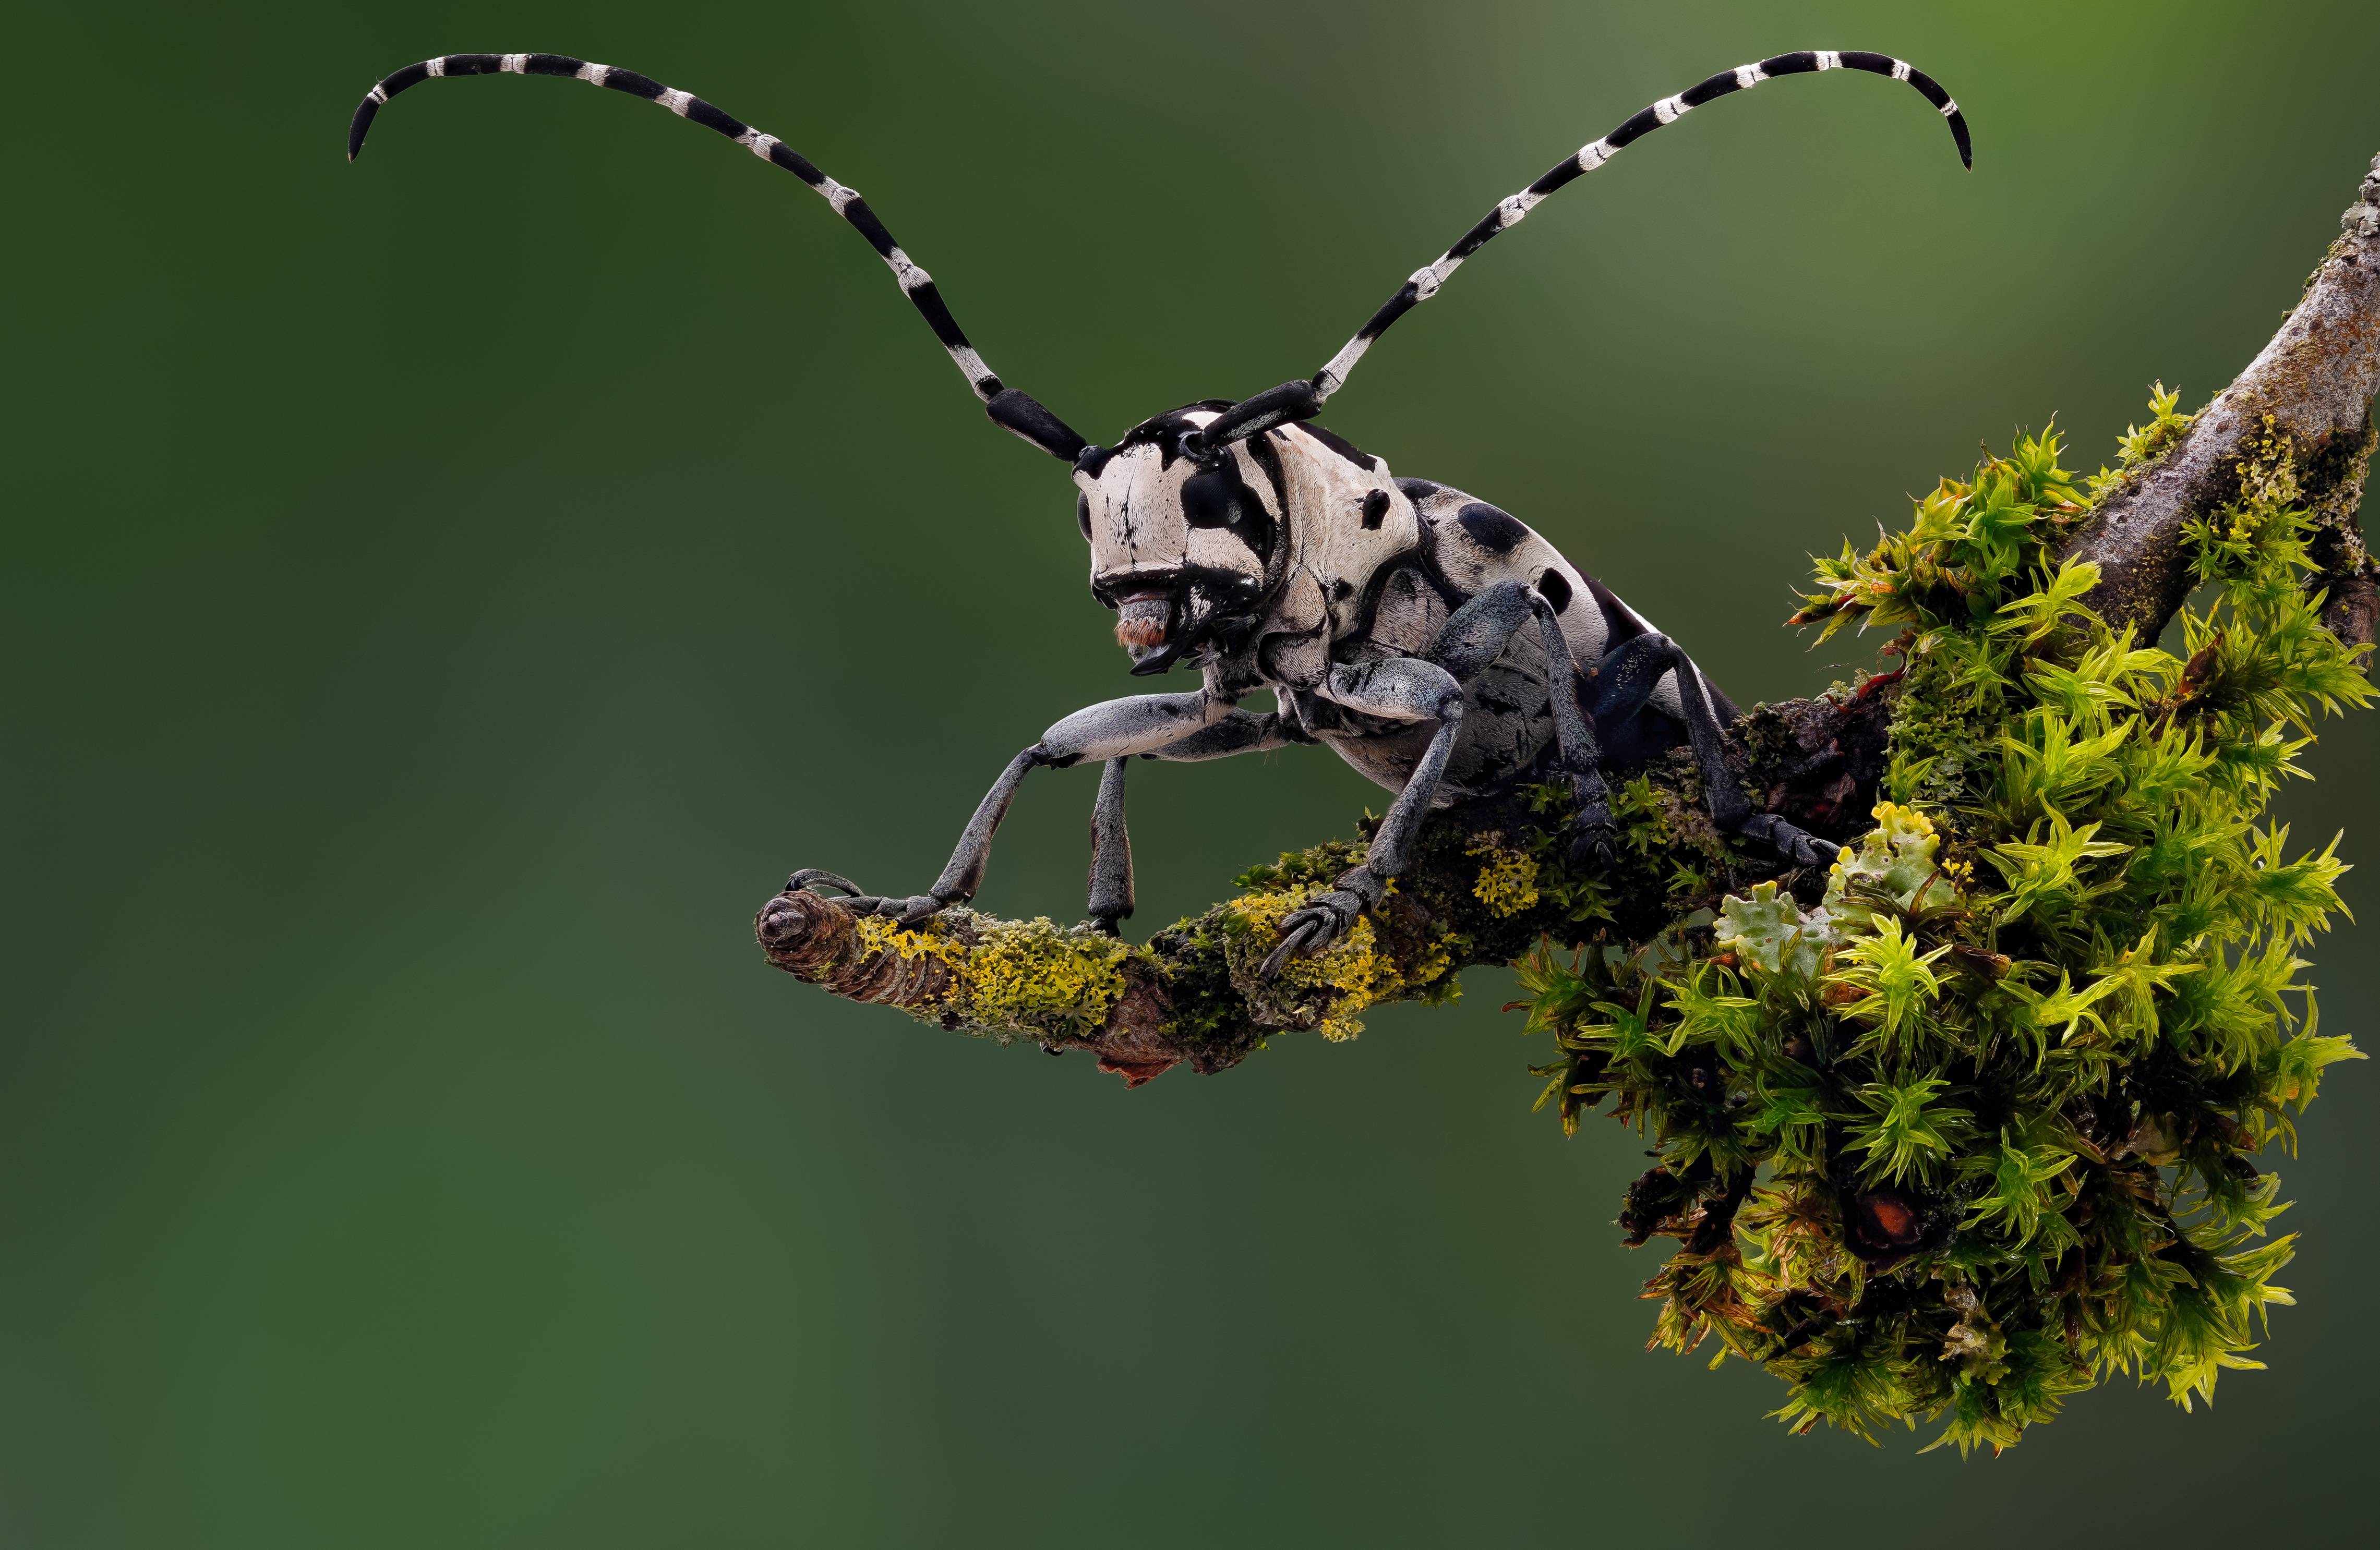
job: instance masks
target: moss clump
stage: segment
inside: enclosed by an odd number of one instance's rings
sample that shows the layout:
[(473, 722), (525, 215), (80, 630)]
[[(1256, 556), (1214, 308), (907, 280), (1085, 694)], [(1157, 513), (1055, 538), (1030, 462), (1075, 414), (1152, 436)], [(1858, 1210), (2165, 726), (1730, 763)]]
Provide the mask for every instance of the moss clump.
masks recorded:
[(2108, 628), (2081, 604), (2097, 574), (2055, 553), (2094, 499), (2165, 448), (2187, 420), (2160, 388), (2148, 429), (2128, 431), (2119, 467), (2079, 490), (2046, 433), (1919, 500), (1911, 528), (1825, 563), (1799, 621), (1887, 625), (1906, 668), (1875, 829), (1837, 861), (1815, 904), (1767, 883), (1722, 897), (1707, 934), (1682, 921), (1660, 953), (1595, 942), (1567, 963), (1543, 949), (1522, 966), (1532, 1029), (1554, 1034), (1560, 1058), (1536, 1070), (1568, 1128), (1609, 1096), (1616, 1117), (1657, 1139), (1658, 1165), (1630, 1189), (1620, 1220), (1633, 1244), (1664, 1234), (1682, 1241), (1646, 1290), (1662, 1303), (1654, 1343), (1759, 1361), (1790, 1386), (1780, 1415), (1798, 1430), (1824, 1421), (1864, 1435), (1893, 1421), (1946, 1420), (1938, 1443), (2004, 1448), (2075, 1391), (2119, 1374), (2161, 1383), (2185, 1408), (2254, 1348), (2294, 1240), (2268, 1237), (2279, 1180), (2252, 1160), (2272, 1144), (2289, 1148), (2324, 1066), (2359, 1052), (2319, 1033), (2297, 951), (2338, 911), (2337, 847), (2294, 854), (2265, 810), (2306, 740), (2310, 715), (2369, 702), (2372, 688), (2302, 589), (2308, 528), (2286, 439), (2270, 435), (2242, 466), (2239, 502), (2189, 529), (2198, 580), (2217, 593), (2205, 614), (2185, 612), (2180, 658)]

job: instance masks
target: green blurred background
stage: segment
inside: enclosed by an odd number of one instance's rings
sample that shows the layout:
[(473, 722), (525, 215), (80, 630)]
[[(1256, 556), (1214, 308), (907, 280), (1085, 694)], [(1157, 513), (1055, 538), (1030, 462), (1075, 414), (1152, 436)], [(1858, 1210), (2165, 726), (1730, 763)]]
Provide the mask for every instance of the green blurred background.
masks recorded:
[[(998, 766), (1062, 712), (1135, 688), (1087, 591), (1063, 470), (993, 430), (870, 253), (799, 185), (646, 104), (553, 80), (431, 82), (386, 112), (358, 165), (338, 153), (357, 96), (387, 70), (444, 51), (549, 49), (621, 64), (712, 98), (868, 192), (1001, 372), (1098, 439), (1164, 407), (1302, 375), (1491, 202), (1645, 103), (1739, 61), (1807, 45), (1894, 51), (1943, 79), (1975, 127), (1973, 175), (1913, 94), (1863, 76), (1794, 80), (1718, 106), (1630, 151), (1497, 245), (1368, 359), (1329, 422), (1391, 463), (1506, 504), (1672, 632), (1745, 704), (1822, 687), (1874, 643), (1808, 651), (1779, 624), (1806, 560), (2053, 412), (2092, 468), (2158, 377), (2202, 402), (2268, 337), (2380, 144), (2372, 5), (1840, 4), (573, 5), (29, 7), (7, 25), (6, 970), (0, 1158), (0, 1539), (10, 1546), (1559, 1544), (1742, 1534), (1787, 1546), (1878, 1535), (1952, 1545), (2244, 1537), (2347, 1544), (2370, 1511), (2379, 1083), (2341, 1067), (2285, 1174), (2304, 1239), (2261, 1372), (2229, 1375), (2211, 1413), (2111, 1387), (1998, 1461), (1780, 1430), (1771, 1379), (1644, 1352), (1652, 1262), (1608, 1225), (1642, 1144), (1607, 1122), (1567, 1143), (1538, 1115), (1504, 974), (1474, 974), (1459, 1007), (1386, 1009), (1350, 1047), (1289, 1036), (1232, 1073), (1125, 1091), (1089, 1062), (955, 1039), (801, 987), (762, 964), (747, 920), (793, 866), (832, 866), (885, 890), (923, 887)], [(1281, 848), (1342, 833), (1376, 791), (1319, 750), (1134, 775), (1143, 936)], [(2348, 824), (2364, 924), (2317, 944), (2326, 1028), (2374, 1041), (2373, 718), (2331, 726), (2288, 811), (2306, 842)], [(1008, 823), (982, 903), (1002, 914), (1079, 914), (1091, 772), (1036, 775)]]

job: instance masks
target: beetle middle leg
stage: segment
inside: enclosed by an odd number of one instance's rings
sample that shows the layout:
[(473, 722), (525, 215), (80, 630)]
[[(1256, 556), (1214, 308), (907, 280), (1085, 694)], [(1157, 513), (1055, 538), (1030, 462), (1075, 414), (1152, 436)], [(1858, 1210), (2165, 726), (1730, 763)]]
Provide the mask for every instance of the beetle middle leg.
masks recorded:
[(1464, 707), (1463, 689), (1500, 658), (1524, 625), (1536, 618), (1548, 651), (1558, 748), (1577, 802), (1575, 851), (1609, 847), (1612, 826), (1594, 735), (1576, 702), (1572, 662), (1550, 602), (1535, 587), (1513, 580), (1487, 588), (1451, 615), (1423, 659), (1400, 659), (1334, 668), (1318, 692), (1322, 697), (1356, 710), (1393, 720), (1439, 720), (1439, 726), (1378, 830), (1363, 865), (1341, 876), (1332, 890), (1283, 919), (1281, 940), (1259, 969), (1259, 978), (1270, 978), (1293, 952), (1317, 952), (1351, 926), (1357, 914), (1378, 904), (1388, 880), (1409, 867), (1414, 845), (1460, 733)]
[(1259, 979), (1270, 979), (1293, 952), (1315, 953), (1351, 927), (1359, 914), (1379, 904), (1388, 881), (1409, 867), (1415, 842), (1459, 735), (1466, 708), (1462, 685), (1447, 669), (1417, 658), (1393, 658), (1331, 668), (1318, 692), (1321, 697), (1365, 714), (1404, 721), (1437, 720), (1438, 729), (1378, 827), (1363, 864), (1339, 876), (1332, 889), (1282, 919), (1280, 941), (1258, 970)]
[(1573, 799), (1572, 858), (1575, 862), (1609, 861), (1617, 834), (1602, 769), (1602, 752), (1578, 701), (1576, 669), (1552, 604), (1536, 587), (1512, 580), (1487, 588), (1451, 615), (1426, 656), (1467, 685), (1501, 656), (1523, 625), (1534, 617), (1548, 657), (1549, 707), (1554, 723), (1560, 767), (1570, 780)]

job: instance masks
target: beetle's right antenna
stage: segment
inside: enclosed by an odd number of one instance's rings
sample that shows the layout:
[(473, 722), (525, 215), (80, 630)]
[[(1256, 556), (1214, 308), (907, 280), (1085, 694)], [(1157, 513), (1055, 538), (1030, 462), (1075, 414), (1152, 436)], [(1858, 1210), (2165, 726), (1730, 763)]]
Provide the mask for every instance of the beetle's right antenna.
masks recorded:
[(1053, 414), (1020, 390), (1005, 387), (966, 339), (929, 274), (912, 262), (857, 192), (835, 181), (783, 142), (749, 127), (705, 101), (634, 72), (552, 54), (445, 55), (405, 67), (377, 83), (360, 103), (348, 131), (348, 159), (354, 161), (380, 108), (397, 94), (431, 78), (505, 73), (571, 78), (659, 103), (675, 114), (718, 132), (771, 163), (794, 174), (828, 200), (837, 213), (859, 232), (891, 268), (902, 290), (928, 323), (996, 423), (1052, 455), (1072, 462), (1087, 443)]
[(1958, 104), (1934, 79), (1891, 55), (1858, 51), (1804, 51), (1779, 55), (1715, 75), (1684, 91), (1643, 109), (1609, 133), (1560, 163), (1523, 190), (1503, 200), (1436, 261), (1415, 273), (1312, 379), (1289, 381), (1240, 403), (1204, 428), (1188, 450), (1203, 454), (1284, 422), (1311, 418), (1342, 385), (1371, 345), (1407, 311), (1435, 295), (1457, 268), (1494, 236), (1518, 224), (1537, 203), (1575, 178), (1604, 164), (1622, 148), (1706, 103), (1781, 76), (1846, 68), (1881, 75), (1912, 85), (1946, 120), (1964, 165), (1972, 169), (1972, 139)]

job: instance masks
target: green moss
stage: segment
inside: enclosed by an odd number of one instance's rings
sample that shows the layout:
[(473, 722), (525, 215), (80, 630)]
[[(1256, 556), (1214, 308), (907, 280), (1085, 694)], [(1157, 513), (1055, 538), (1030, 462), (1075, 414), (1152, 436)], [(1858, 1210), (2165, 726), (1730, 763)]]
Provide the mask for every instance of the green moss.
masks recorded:
[[(1799, 1430), (1825, 1422), (1867, 1435), (1889, 1422), (1933, 1417), (1960, 1448), (2007, 1447), (2073, 1393), (2121, 1374), (2161, 1384), (2185, 1407), (2250, 1359), (2294, 1239), (2267, 1237), (2279, 1180), (2250, 1159), (2286, 1147), (2326, 1064), (2360, 1056), (2345, 1039), (2319, 1036), (2297, 952), (2338, 908), (2336, 848), (2293, 851), (2265, 812), (2320, 713), (2368, 703), (2372, 688), (2301, 590), (2308, 529), (2290, 444), (2271, 431), (2242, 465), (2240, 501), (2191, 527), (2186, 541), (2213, 607), (2185, 615), (2180, 658), (2109, 629), (2082, 607), (2096, 572), (2053, 557), (2092, 502), (2163, 452), (2188, 423), (2163, 388), (2086, 496), (2058, 463), (2056, 434), (2031, 437), (1918, 501), (1910, 528), (1822, 563), (1800, 622), (1885, 626), (1906, 667), (1875, 831), (1839, 859), (1815, 904), (1766, 883), (1719, 898), (1712, 929), (1623, 930), (1644, 951), (1596, 940), (1566, 963), (1542, 949), (1522, 965), (1532, 1029), (1554, 1035), (1559, 1059), (1535, 1068), (1567, 1127), (1601, 1104), (1656, 1141), (1659, 1165), (1632, 1190), (1621, 1218), (1634, 1241), (1666, 1233), (1683, 1241), (1647, 1287), (1662, 1302), (1656, 1343), (1758, 1361), (1790, 1386), (1779, 1416)], [(1623, 791), (1626, 867), (1675, 848), (1698, 809), (1660, 787)], [(1539, 890), (1571, 908), (1583, 899), (1556, 866)], [(1723, 881), (1729, 851), (1716, 842), (1695, 852)]]

